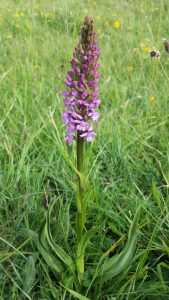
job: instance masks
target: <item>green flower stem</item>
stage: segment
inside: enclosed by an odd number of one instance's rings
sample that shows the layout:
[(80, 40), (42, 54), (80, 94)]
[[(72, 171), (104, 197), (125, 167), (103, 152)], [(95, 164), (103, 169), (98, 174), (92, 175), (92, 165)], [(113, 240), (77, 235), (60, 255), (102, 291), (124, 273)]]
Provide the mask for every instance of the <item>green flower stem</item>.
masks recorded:
[[(85, 210), (85, 206), (83, 200), (83, 156), (83, 149), (84, 143), (81, 139), (80, 137), (80, 133), (78, 131), (77, 136), (77, 169), (79, 174), (78, 174), (77, 193), (77, 209), (76, 226), (77, 238), (78, 246), (80, 242), (83, 235), (84, 220)], [(82, 273), (84, 272), (84, 257), (81, 257), (80, 262), (79, 261), (78, 256), (77, 259), (77, 270)]]

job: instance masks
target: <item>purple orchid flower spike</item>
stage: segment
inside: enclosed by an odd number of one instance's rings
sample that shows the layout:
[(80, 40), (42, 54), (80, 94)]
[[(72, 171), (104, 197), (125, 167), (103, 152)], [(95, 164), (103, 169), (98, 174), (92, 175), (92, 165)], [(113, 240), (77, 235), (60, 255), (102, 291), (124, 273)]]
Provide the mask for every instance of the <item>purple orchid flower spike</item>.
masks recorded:
[(98, 123), (99, 113), (97, 110), (101, 102), (98, 92), (99, 88), (98, 80), (101, 76), (98, 72), (99, 64), (98, 65), (99, 51), (96, 40), (96, 33), (93, 25), (93, 21), (92, 17), (87, 16), (84, 21), (81, 31), (81, 37), (79, 42), (73, 53), (73, 57), (70, 63), (72, 69), (67, 74), (65, 82), (66, 89), (62, 94), (64, 97), (64, 101), (66, 108), (62, 116), (62, 119), (66, 127), (66, 136), (65, 140), (70, 146), (75, 139), (76, 141), (76, 157), (77, 175), (78, 179), (77, 184), (77, 191), (76, 204), (77, 208), (76, 219), (77, 249), (77, 257), (76, 264), (78, 273), (84, 273), (84, 252), (79, 257), (79, 248), (82, 240), (84, 229), (86, 214), (86, 205), (83, 197), (84, 191), (84, 178), (85, 176), (83, 168), (84, 164), (84, 143), (92, 141), (96, 135), (93, 125)]
[(79, 139), (83, 141), (91, 142), (96, 135), (97, 134), (93, 131), (93, 127), (91, 123), (97, 123), (99, 116), (99, 112), (94, 110), (99, 106), (101, 102), (98, 98), (98, 92), (99, 86), (97, 81), (100, 76), (98, 72), (99, 64), (98, 65), (99, 53), (99, 49), (95, 38), (96, 34), (95, 30), (93, 26), (93, 22), (92, 17), (87, 16), (81, 29), (81, 37), (80, 41), (75, 49), (71, 63), (72, 70), (67, 73), (65, 84), (67, 89), (61, 94), (65, 97), (64, 101), (66, 108), (62, 116), (62, 120), (63, 120), (66, 126), (66, 130), (67, 134), (65, 140), (71, 146), (73, 139)]

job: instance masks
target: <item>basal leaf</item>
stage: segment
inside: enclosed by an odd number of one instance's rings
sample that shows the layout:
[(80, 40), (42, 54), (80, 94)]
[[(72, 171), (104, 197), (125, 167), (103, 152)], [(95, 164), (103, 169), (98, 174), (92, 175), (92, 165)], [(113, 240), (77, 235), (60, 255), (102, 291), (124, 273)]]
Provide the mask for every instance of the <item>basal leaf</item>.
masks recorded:
[(23, 274), (23, 288), (26, 292), (30, 292), (29, 291), (33, 286), (35, 281), (36, 273), (36, 269), (35, 265), (36, 261), (36, 257), (32, 255), (30, 256), (29, 256), (27, 261), (24, 267)]
[(45, 225), (45, 234), (48, 242), (50, 246), (55, 253), (58, 257), (61, 261), (62, 260), (65, 265), (70, 269), (70, 271), (74, 273), (75, 271), (75, 266), (73, 261), (71, 257), (59, 246), (55, 243), (52, 237), (50, 227), (50, 219), (52, 210), (55, 203), (54, 201), (49, 208), (48, 210), (47, 217), (47, 223)]
[(140, 209), (138, 209), (132, 222), (130, 226), (128, 237), (128, 241), (127, 241), (126, 245), (122, 251), (122, 252), (116, 255), (111, 258), (108, 258), (103, 265), (99, 268), (96, 283), (99, 280), (105, 281), (110, 279), (116, 276), (122, 272), (130, 263), (133, 257), (134, 252), (135, 250), (137, 238), (137, 227), (139, 219), (140, 211)]
[(51, 254), (49, 248), (47, 246), (45, 239), (45, 230), (46, 220), (45, 223), (43, 221), (39, 235), (38, 248), (40, 252), (47, 264), (55, 274), (58, 273), (60, 273), (64, 271), (64, 269), (60, 261), (55, 257)]

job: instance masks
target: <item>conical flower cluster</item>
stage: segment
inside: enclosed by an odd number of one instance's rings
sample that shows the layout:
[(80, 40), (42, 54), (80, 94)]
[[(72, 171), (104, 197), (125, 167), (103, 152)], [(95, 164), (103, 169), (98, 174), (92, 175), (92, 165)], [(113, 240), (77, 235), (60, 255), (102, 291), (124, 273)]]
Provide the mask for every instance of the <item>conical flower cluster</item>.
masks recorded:
[(98, 91), (99, 87), (97, 82), (100, 75), (98, 72), (99, 64), (98, 65), (99, 53), (99, 49), (95, 38), (96, 34), (95, 30), (93, 27), (93, 21), (91, 17), (87, 16), (81, 29), (81, 37), (80, 41), (75, 49), (71, 63), (72, 70), (67, 73), (65, 84), (67, 88), (62, 94), (65, 97), (64, 102), (66, 106), (66, 109), (62, 115), (62, 119), (66, 125), (66, 130), (67, 134), (65, 140), (71, 146), (73, 139), (80, 139), (88, 142), (92, 141), (96, 134), (93, 130), (93, 122), (98, 123), (99, 113), (95, 110), (100, 104), (100, 100), (98, 95)]

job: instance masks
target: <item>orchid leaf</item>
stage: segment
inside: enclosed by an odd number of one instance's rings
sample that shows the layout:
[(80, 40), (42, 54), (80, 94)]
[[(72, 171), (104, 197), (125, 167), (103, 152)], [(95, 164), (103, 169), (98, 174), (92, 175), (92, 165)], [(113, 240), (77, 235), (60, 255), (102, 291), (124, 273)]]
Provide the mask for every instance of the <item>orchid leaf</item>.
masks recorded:
[(100, 281), (98, 280), (106, 281), (116, 276), (122, 272), (130, 263), (133, 257), (134, 252), (135, 250), (137, 238), (137, 227), (139, 219), (140, 213), (140, 209), (138, 209), (130, 226), (128, 237), (128, 240), (125, 247), (124, 248), (120, 253), (116, 255), (111, 258), (108, 258), (98, 270), (97, 276), (96, 278), (96, 282)]
[(35, 255), (30, 255), (32, 256), (29, 256), (27, 261), (24, 267), (23, 271), (22, 275), (23, 273), (23, 285), (24, 291), (29, 292), (32, 288), (35, 282), (36, 272), (36, 268), (35, 266), (37, 258)]
[(76, 272), (75, 271), (75, 266), (73, 261), (71, 257), (59, 246), (55, 243), (52, 237), (50, 227), (50, 222), (51, 214), (54, 204), (55, 206), (55, 200), (50, 206), (47, 213), (47, 223), (45, 225), (44, 231), (48, 242), (50, 246), (55, 253), (58, 258), (69, 268), (72, 273)]
[(54, 273), (56, 275), (57, 273), (61, 273), (65, 270), (64, 269), (60, 261), (50, 253), (49, 247), (48, 249), (45, 238), (45, 227), (46, 221), (42, 224), (39, 235), (38, 248), (40, 252), (47, 264)]

